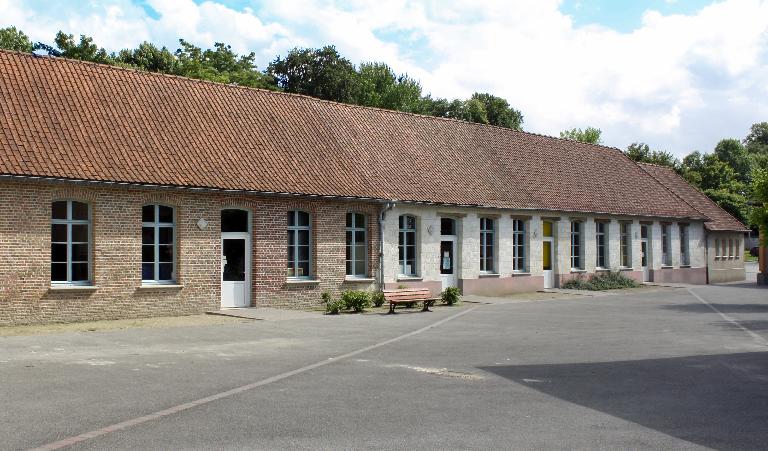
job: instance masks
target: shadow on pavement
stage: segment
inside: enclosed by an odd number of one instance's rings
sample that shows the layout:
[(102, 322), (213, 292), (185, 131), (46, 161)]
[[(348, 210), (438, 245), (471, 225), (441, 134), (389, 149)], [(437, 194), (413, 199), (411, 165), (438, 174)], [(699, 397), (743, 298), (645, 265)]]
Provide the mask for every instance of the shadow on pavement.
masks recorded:
[[(710, 303), (711, 306), (723, 313), (768, 313), (768, 303), (750, 304), (732, 304)], [(664, 305), (661, 308), (683, 312), (698, 313), (715, 313), (710, 307), (702, 303), (691, 303), (689, 304), (684, 304)]]
[(717, 449), (764, 449), (768, 442), (768, 352), (756, 352), (614, 362), (483, 367), (482, 369), (551, 396), (614, 416), (689, 442)]

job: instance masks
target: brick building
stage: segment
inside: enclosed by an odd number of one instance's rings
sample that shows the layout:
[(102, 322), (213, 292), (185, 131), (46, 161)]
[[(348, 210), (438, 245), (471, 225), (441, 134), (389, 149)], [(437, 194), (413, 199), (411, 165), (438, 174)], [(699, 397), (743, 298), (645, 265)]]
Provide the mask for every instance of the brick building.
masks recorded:
[(301, 96), (244, 88), (75, 61), (1, 51), (0, 56), (0, 288), (0, 325), (195, 313), (226, 306), (318, 306), (323, 291), (423, 285), (436, 293), (446, 286), (458, 286), (466, 293), (499, 294), (553, 287), (577, 275), (617, 269), (638, 280), (702, 283), (744, 279), (743, 226), (668, 169), (633, 163), (616, 149), (459, 121), (328, 102)]

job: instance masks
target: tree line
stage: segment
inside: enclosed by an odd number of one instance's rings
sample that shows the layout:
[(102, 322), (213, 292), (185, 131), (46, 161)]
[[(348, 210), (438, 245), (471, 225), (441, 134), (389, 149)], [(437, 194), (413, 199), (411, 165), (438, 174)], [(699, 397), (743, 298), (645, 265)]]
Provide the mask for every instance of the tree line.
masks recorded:
[[(475, 93), (467, 99), (436, 98), (423, 94), (421, 83), (405, 74), (397, 74), (384, 62), (364, 62), (356, 66), (331, 46), (319, 48), (294, 48), (284, 56), (278, 56), (262, 71), (255, 65), (255, 52), (239, 55), (227, 44), (215, 43), (213, 48), (203, 49), (181, 39), (175, 52), (146, 41), (134, 48), (111, 53), (97, 45), (91, 37), (84, 35), (76, 36), (59, 31), (51, 44), (31, 41), (27, 35), (14, 27), (0, 28), (0, 48), (25, 52), (45, 52), (50, 55), (237, 85), (302, 94), (326, 100), (469, 121), (522, 130), (523, 114), (502, 98), (488, 93)], [(669, 166), (727, 211), (745, 223), (750, 222), (755, 226), (768, 224), (768, 137), (768, 122), (753, 124), (747, 136), (741, 139), (722, 139), (710, 153), (692, 152), (680, 160), (664, 150), (652, 149), (642, 141), (631, 144), (624, 152), (631, 160)], [(562, 131), (560, 137), (579, 141), (601, 144), (601, 130), (592, 127)]]
[(215, 43), (213, 48), (203, 49), (183, 39), (179, 39), (179, 48), (173, 51), (146, 41), (140, 44), (136, 48), (110, 52), (97, 45), (91, 37), (84, 35), (76, 36), (59, 31), (51, 44), (31, 41), (27, 35), (14, 27), (0, 29), (0, 48), (25, 52), (42, 51), (50, 55), (218, 82), (306, 95), (326, 100), (469, 121), (521, 130), (524, 116), (503, 98), (487, 93), (475, 93), (467, 99), (447, 99), (424, 95), (420, 83), (406, 74), (397, 74), (384, 62), (366, 62), (356, 65), (338, 53), (334, 46), (318, 48), (294, 48), (284, 56), (278, 56), (263, 70), (259, 70), (255, 62), (255, 52), (239, 55), (227, 44)]

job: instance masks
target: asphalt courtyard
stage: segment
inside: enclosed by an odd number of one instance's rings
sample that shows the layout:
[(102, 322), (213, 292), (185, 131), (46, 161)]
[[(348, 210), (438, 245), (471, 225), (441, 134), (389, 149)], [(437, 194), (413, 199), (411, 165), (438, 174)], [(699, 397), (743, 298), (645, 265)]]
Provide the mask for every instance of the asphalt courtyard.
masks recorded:
[(650, 289), (615, 295), (532, 301), (497, 299), (436, 308), (435, 312), (302, 318), (280, 321), (237, 321), (185, 327), (68, 333), (0, 338), (0, 449), (70, 446), (74, 449), (698, 449), (768, 449), (768, 290), (746, 284), (672, 289)]

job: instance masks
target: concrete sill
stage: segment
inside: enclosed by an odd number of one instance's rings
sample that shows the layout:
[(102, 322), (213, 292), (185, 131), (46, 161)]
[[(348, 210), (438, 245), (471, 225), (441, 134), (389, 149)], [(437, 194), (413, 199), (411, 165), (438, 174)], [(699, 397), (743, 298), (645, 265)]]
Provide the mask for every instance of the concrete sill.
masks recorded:
[(680, 265), (680, 268), (691, 268), (691, 265)]
[(532, 274), (529, 272), (524, 272), (520, 271), (518, 272), (514, 272), (512, 273), (512, 277), (519, 276), (529, 276)]
[(399, 281), (423, 281), (423, 277), (415, 276), (398, 276), (396, 280)]
[(376, 282), (374, 278), (353, 277), (345, 277), (344, 282), (347, 283), (371, 283)]
[(97, 291), (98, 287), (94, 285), (65, 285), (53, 285), (49, 287), (49, 291), (59, 291), (63, 292), (82, 291)]
[(621, 267), (620, 266), (619, 271), (632, 271), (635, 270), (631, 267)]
[(287, 279), (286, 282), (287, 285), (313, 285), (321, 283), (319, 279)]
[(608, 268), (595, 268), (595, 272), (609, 272), (612, 271)]
[(479, 278), (496, 278), (500, 277), (500, 274), (496, 273), (480, 273), (479, 276)]
[(582, 269), (571, 269), (570, 273), (587, 273), (587, 271)]
[(663, 265), (662, 264), (661, 269), (674, 269), (674, 267), (669, 265)]
[(138, 289), (143, 290), (175, 290), (182, 289), (184, 285), (174, 284), (143, 284), (138, 287)]

